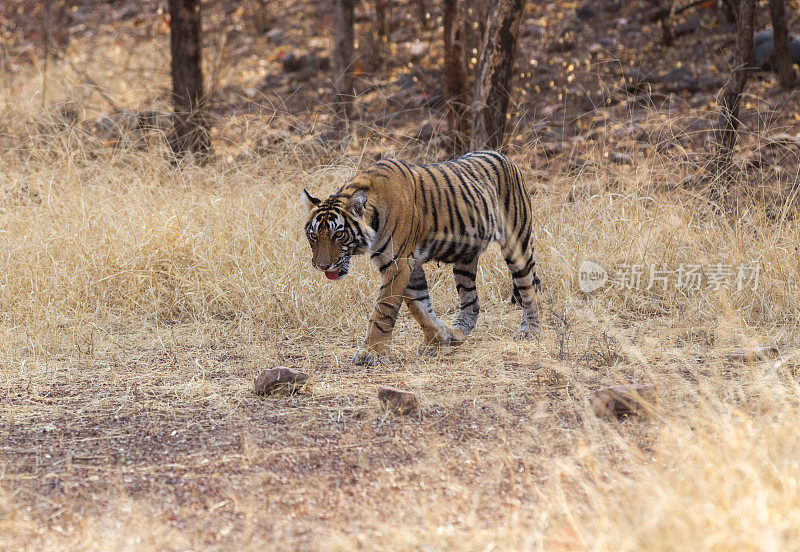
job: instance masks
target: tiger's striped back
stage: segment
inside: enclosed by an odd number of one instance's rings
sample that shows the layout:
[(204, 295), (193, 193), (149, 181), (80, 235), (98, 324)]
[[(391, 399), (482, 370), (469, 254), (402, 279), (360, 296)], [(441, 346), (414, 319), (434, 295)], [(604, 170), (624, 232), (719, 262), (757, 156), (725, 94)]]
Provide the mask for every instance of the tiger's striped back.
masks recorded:
[[(539, 285), (533, 256), (531, 200), (519, 170), (506, 156), (493, 151), (476, 151), (451, 161), (424, 165), (413, 165), (399, 160), (382, 160), (343, 186), (325, 202), (319, 202), (312, 212), (307, 228), (326, 218), (330, 236), (342, 235), (369, 236), (367, 248), (371, 259), (381, 272), (384, 281), (370, 323), (363, 360), (385, 353), (400, 303), (404, 299), (425, 332), (426, 343), (436, 345), (463, 341), (475, 325), (479, 310), (475, 279), (479, 255), (493, 242), (499, 243), (512, 276), (514, 293), (523, 308), (523, 320), (519, 334), (524, 337), (539, 330), (539, 316), (535, 288)], [(452, 263), (460, 300), (460, 313), (450, 329), (433, 314), (422, 264), (431, 260)], [(338, 243), (346, 265), (350, 255), (360, 253), (365, 247), (351, 247)], [(357, 216), (353, 216), (352, 202), (362, 206)], [(329, 222), (334, 218), (345, 223), (341, 229)], [(338, 217), (331, 214), (331, 205), (338, 206)]]

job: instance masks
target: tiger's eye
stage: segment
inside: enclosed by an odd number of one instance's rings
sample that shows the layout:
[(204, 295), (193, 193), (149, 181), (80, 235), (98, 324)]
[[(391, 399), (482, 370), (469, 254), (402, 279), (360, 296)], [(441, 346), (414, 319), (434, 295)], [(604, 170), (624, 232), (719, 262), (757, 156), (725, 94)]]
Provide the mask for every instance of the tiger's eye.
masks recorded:
[(333, 239), (335, 240), (339, 240), (344, 238), (345, 234), (342, 230), (338, 231), (333, 235)]

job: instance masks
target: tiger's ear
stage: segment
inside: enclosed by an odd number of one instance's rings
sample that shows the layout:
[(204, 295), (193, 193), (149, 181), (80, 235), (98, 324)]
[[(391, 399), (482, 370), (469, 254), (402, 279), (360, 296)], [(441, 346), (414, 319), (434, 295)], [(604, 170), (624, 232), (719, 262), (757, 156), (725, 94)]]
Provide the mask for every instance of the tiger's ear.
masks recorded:
[(303, 191), (302, 198), (304, 204), (308, 211), (310, 211), (321, 203), (321, 200), (316, 198), (312, 196), (304, 189)]
[(351, 213), (357, 218), (361, 218), (364, 212), (367, 200), (367, 194), (365, 190), (358, 190), (351, 196), (350, 200), (350, 204), (349, 208)]

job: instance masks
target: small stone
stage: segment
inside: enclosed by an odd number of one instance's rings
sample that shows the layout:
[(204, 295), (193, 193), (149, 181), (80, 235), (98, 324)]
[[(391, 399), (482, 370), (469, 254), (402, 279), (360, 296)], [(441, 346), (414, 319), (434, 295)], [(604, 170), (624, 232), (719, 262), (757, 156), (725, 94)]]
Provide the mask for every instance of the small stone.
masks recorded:
[(289, 52), (285, 55), (281, 61), (282, 62), (283, 70), (288, 73), (299, 71), (302, 67), (304, 62), (303, 56), (299, 56), (294, 53)]
[[(539, 37), (545, 35), (546, 29), (540, 25), (533, 23), (527, 23), (523, 28), (521, 32), (524, 38), (531, 37)], [(529, 21), (534, 21), (533, 19)]]
[(416, 41), (409, 44), (408, 49), (410, 56), (412, 61), (418, 61), (427, 53), (428, 49), (428, 44), (420, 41)]
[(273, 42), (279, 42), (284, 38), (285, 34), (285, 30), (281, 28), (274, 28), (266, 32), (265, 36)]
[(673, 30), (673, 36), (678, 37), (694, 33), (702, 28), (702, 21), (699, 17), (696, 17), (685, 20), (683, 23), (677, 25)]
[(410, 392), (391, 387), (381, 386), (378, 392), (378, 398), (382, 406), (387, 410), (401, 414), (409, 414), (418, 409), (418, 402), (416, 396)]
[(422, 141), (428, 141), (434, 136), (435, 130), (434, 125), (430, 122), (426, 122), (421, 128), (418, 134), (418, 139)]
[(594, 9), (592, 7), (590, 2), (583, 3), (583, 5), (576, 9), (576, 15), (581, 19), (585, 20), (593, 18), (595, 15)]
[(648, 407), (654, 404), (656, 400), (655, 386), (650, 385), (621, 385), (602, 389), (595, 392), (591, 402), (593, 410), (597, 416), (612, 419), (630, 415), (640, 415), (646, 413)]
[(727, 354), (727, 359), (744, 362), (752, 362), (770, 359), (778, 356), (779, 350), (777, 346), (773, 345), (766, 346), (762, 346), (738, 349), (731, 351)]
[(277, 391), (284, 390), (291, 394), (297, 392), (309, 380), (309, 375), (292, 368), (280, 366), (272, 369), (266, 369), (257, 376), (254, 381), (254, 390), (257, 395), (266, 395)]
[(609, 159), (612, 163), (623, 165), (633, 165), (633, 159), (631, 155), (626, 153), (621, 153), (615, 152), (610, 154)]

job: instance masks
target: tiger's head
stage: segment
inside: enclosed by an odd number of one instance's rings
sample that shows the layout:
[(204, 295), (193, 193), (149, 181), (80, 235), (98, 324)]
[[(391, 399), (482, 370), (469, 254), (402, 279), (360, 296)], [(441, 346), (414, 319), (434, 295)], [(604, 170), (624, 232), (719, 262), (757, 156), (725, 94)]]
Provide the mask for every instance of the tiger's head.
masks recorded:
[(309, 211), (309, 218), (305, 225), (305, 233), (312, 250), (312, 265), (323, 272), (328, 279), (337, 280), (345, 277), (348, 273), (351, 256), (366, 253), (374, 238), (375, 232), (363, 219), (367, 200), (366, 190), (358, 190), (349, 196), (340, 192), (336, 193), (324, 200), (316, 199), (303, 189), (303, 198)]

